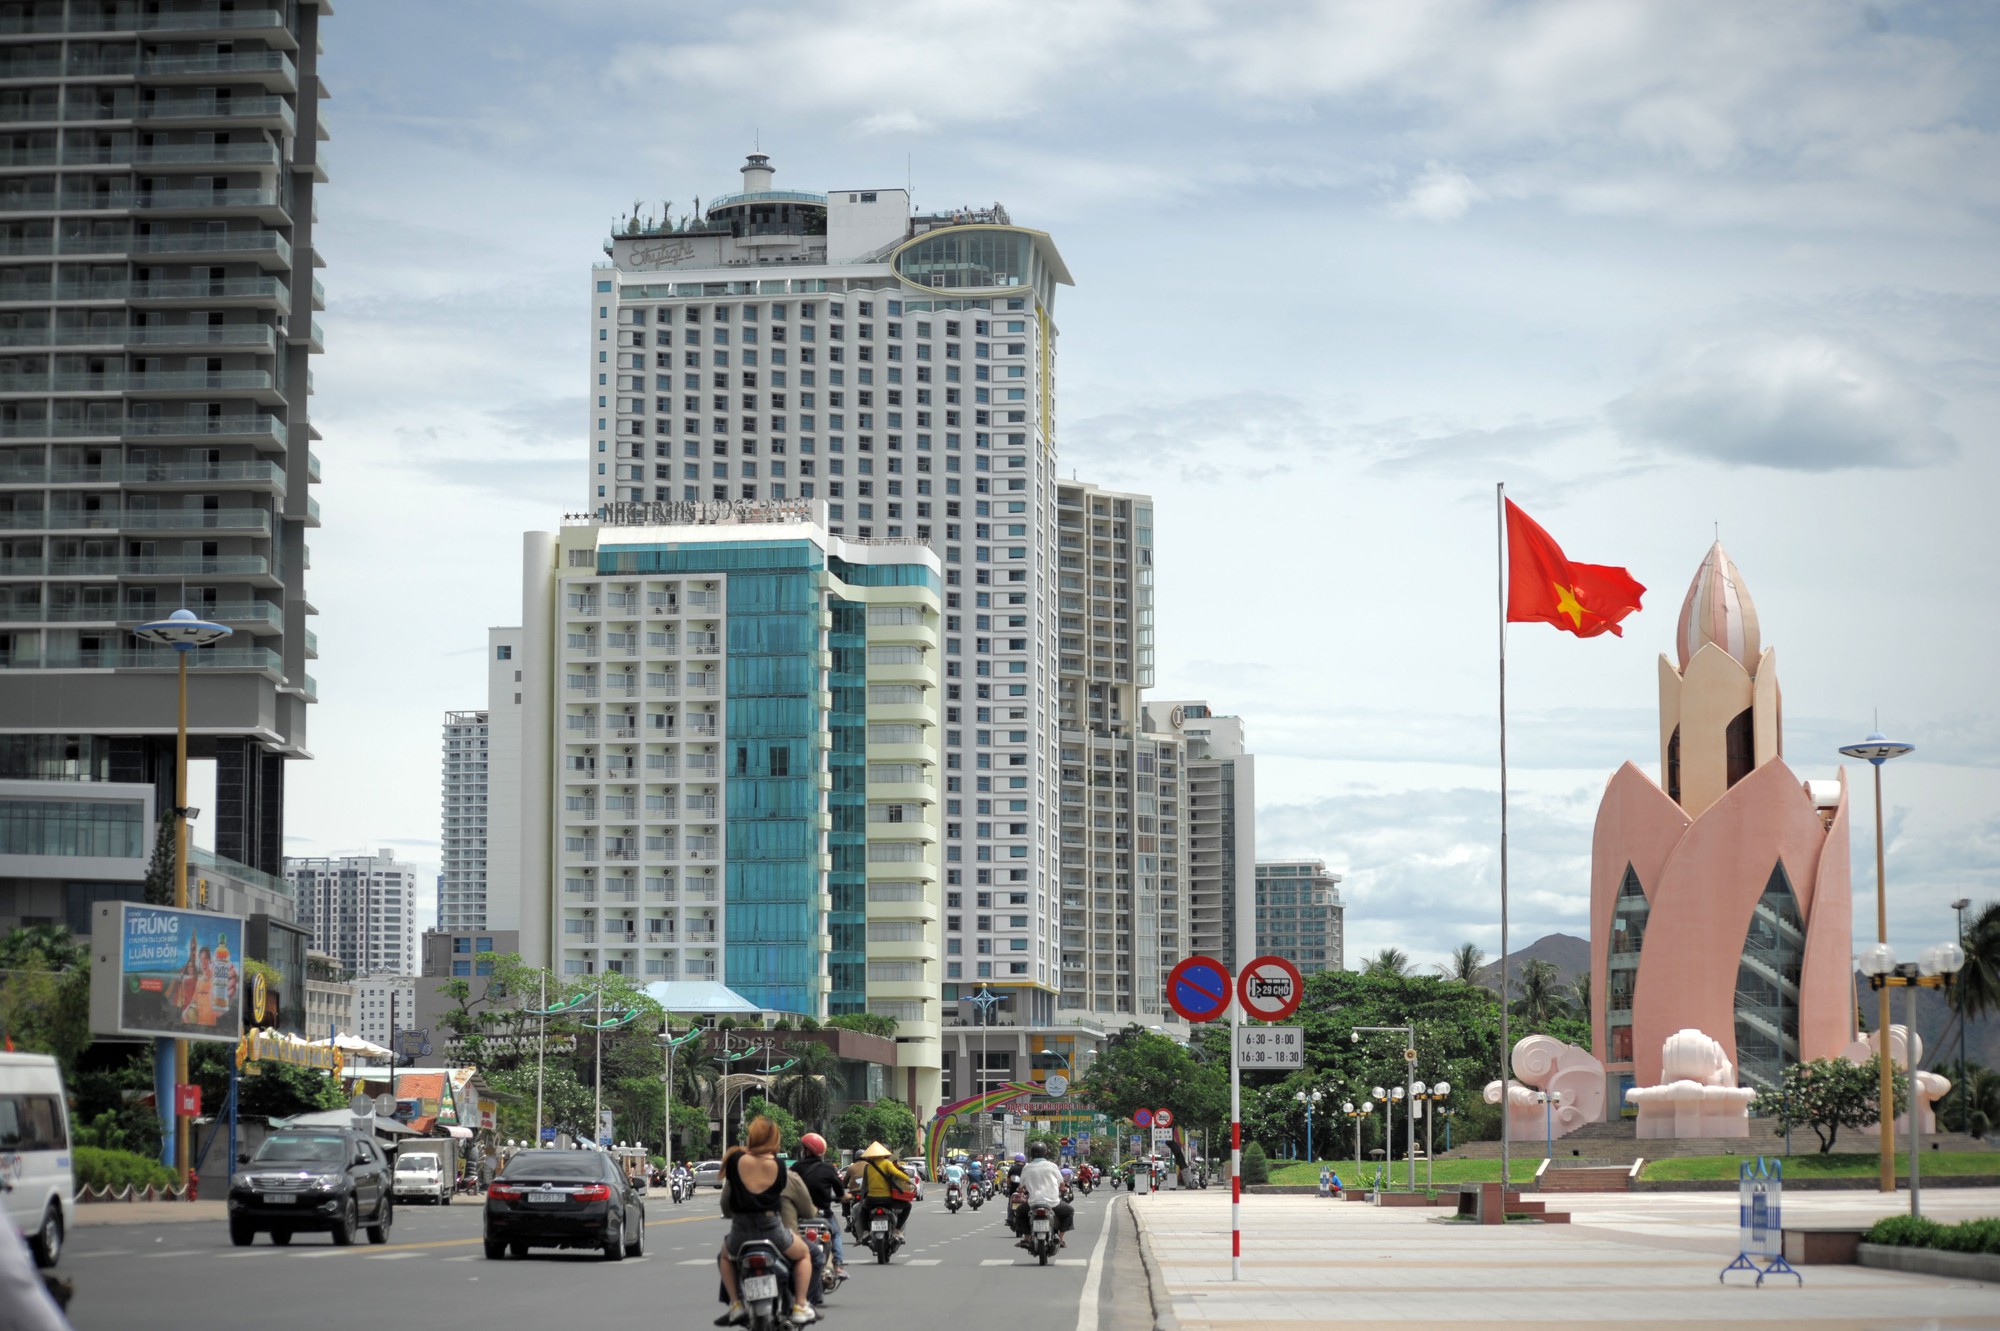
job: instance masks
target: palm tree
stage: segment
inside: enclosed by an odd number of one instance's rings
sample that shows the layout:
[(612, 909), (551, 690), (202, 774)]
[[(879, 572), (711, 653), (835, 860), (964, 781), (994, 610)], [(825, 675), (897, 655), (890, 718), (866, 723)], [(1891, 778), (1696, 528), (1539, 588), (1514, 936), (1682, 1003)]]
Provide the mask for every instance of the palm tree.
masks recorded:
[(823, 1126), (831, 1108), (833, 1097), (828, 1080), (840, 1061), (826, 1045), (812, 1042), (793, 1045), (789, 1051), (794, 1060), (792, 1065), (773, 1079), (771, 1090), (773, 1100), (809, 1129), (817, 1129)]
[(1399, 949), (1389, 946), (1377, 954), (1366, 959), (1363, 964), (1363, 974), (1380, 977), (1399, 978), (1407, 976), (1410, 962), (1408, 955)]
[(1965, 962), (1950, 993), (1952, 1005), (1964, 1020), (1971, 1020), (2000, 1010), (2000, 899), (1981, 906), (1967, 928), (1963, 942)]
[(1516, 1012), (1530, 1027), (1539, 1028), (1546, 1025), (1561, 1003), (1557, 981), (1558, 971), (1553, 963), (1539, 959), (1529, 961), (1522, 969), (1515, 983), (1517, 998)]
[(1472, 986), (1480, 983), (1480, 972), (1485, 962), (1485, 952), (1474, 943), (1467, 940), (1454, 949), (1448, 962), (1437, 964), (1435, 968), (1443, 978)]
[(1577, 1010), (1582, 1019), (1587, 1023), (1591, 1017), (1591, 1000), (1592, 974), (1588, 969), (1579, 973), (1566, 990), (1568, 1000)]

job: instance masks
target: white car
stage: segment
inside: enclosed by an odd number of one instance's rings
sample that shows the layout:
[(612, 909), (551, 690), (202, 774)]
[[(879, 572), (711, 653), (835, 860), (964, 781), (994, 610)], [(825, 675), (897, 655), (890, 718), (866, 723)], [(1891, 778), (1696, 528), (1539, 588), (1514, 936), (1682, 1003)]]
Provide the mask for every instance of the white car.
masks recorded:
[(0, 1175), (6, 1184), (0, 1205), (28, 1242), (38, 1266), (53, 1267), (61, 1256), (75, 1190), (66, 1102), (59, 1068), (53, 1056), (0, 1052)]
[(445, 1171), (441, 1157), (437, 1153), (405, 1148), (398, 1153), (393, 1178), (393, 1194), (397, 1201), (407, 1197), (428, 1200), (434, 1204), (449, 1205), (453, 1199), (454, 1179)]

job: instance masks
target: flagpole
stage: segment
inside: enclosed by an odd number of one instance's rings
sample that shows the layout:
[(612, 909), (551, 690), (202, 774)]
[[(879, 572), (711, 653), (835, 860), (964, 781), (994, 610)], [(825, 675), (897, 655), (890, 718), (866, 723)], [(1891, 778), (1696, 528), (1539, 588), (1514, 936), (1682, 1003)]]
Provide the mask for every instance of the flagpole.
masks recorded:
[(1511, 1088), (1508, 1005), (1508, 806), (1506, 726), (1506, 650), (1507, 598), (1506, 524), (1504, 482), (1496, 484), (1497, 555), (1500, 800), (1499, 878), (1500, 898), (1500, 981), (1501, 1165), (1500, 1204), (1504, 1220), (1505, 1194), (1511, 1182)]

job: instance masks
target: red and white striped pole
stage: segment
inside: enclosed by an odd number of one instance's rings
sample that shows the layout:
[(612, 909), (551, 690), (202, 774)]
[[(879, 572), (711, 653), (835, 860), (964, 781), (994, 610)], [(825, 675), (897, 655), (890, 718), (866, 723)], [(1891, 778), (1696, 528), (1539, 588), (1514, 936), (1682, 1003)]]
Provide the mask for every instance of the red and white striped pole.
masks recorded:
[(1239, 1053), (1239, 1036), (1240, 1004), (1232, 995), (1230, 1003), (1230, 1104), (1231, 1170), (1231, 1230), (1232, 1246), (1231, 1279), (1238, 1282), (1241, 1278), (1241, 1253), (1240, 1208), (1242, 1194)]

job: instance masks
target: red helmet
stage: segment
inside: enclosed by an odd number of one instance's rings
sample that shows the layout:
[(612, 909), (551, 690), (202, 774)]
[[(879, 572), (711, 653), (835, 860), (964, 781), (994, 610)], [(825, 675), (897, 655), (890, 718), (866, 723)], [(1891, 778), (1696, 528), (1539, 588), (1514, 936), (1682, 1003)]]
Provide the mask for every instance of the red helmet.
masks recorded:
[(800, 1145), (803, 1151), (822, 1156), (826, 1153), (827, 1143), (819, 1133), (810, 1132), (803, 1135), (800, 1140)]

